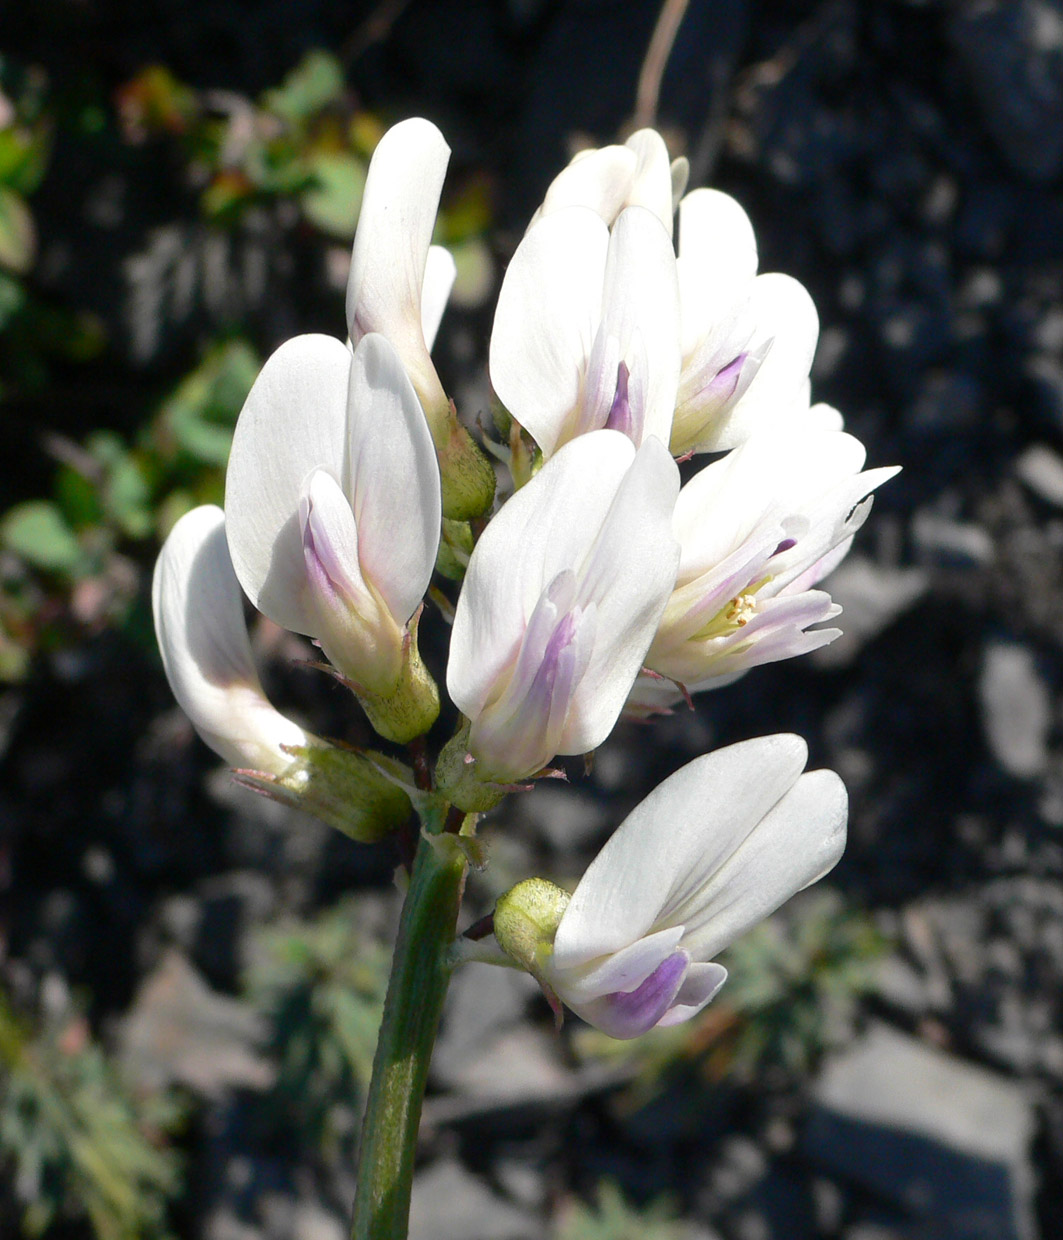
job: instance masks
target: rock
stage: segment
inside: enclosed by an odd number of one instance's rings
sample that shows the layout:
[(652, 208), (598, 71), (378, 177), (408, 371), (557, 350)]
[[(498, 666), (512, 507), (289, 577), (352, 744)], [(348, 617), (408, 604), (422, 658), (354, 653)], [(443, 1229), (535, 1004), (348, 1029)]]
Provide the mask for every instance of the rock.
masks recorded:
[(1031, 1240), (1035, 1234), (1032, 1210), (1033, 1174), (1028, 1152), (1034, 1125), (1031, 1105), (1019, 1086), (882, 1025), (874, 1025), (856, 1045), (828, 1060), (813, 1087), (814, 1105), (804, 1140), (805, 1152), (829, 1170), (906, 1209), (923, 1222), (925, 1234), (948, 1235), (951, 1240)]
[(249, 930), (267, 920), (275, 905), (275, 893), (267, 877), (252, 871), (236, 871), (212, 877), (202, 883), (199, 891), (200, 913), (192, 955), (195, 962), (212, 985), (225, 989), (233, 987), (246, 963)]
[(1021, 481), (1040, 498), (1058, 507), (1063, 507), (1063, 458), (1045, 444), (1035, 444), (1026, 449), (1016, 461), (1015, 470)]
[(995, 758), (1008, 773), (1020, 777), (1032, 777), (1043, 771), (1048, 763), (1048, 735), (1051, 724), (1051, 701), (1048, 689), (1038, 670), (1033, 654), (1025, 647), (1014, 643), (991, 642), (985, 648), (978, 688), (984, 729), (989, 746)]
[(912, 533), (915, 544), (923, 556), (932, 563), (962, 567), (977, 567), (989, 565), (994, 557), (994, 543), (985, 529), (978, 525), (963, 522), (923, 509), (912, 520)]
[(530, 999), (539, 989), (530, 975), (517, 970), (477, 963), (468, 965), (456, 971), (447, 996), (441, 1032), (432, 1055), (432, 1076), (440, 1083), (450, 1086), (475, 1080), (477, 1069), (489, 1047), (505, 1032), (518, 1024)]
[(527, 1026), (514, 1026), (498, 1035), (459, 1061), (451, 1064), (448, 1083), (456, 1093), (468, 1096), (466, 1104), (455, 1108), (452, 1115), (443, 1098), (435, 1098), (425, 1112), (433, 1122), (459, 1117), (462, 1112), (504, 1109), (578, 1097), (581, 1091), (574, 1087), (577, 1076), (567, 1070), (561, 1059), (558, 1040), (552, 1032)]
[(599, 799), (578, 788), (559, 782), (541, 781), (537, 787), (535, 797), (525, 797), (518, 802), (515, 811), (543, 837), (554, 851), (563, 855), (588, 847), (603, 834), (607, 821), (607, 812)]
[(830, 575), (825, 584), (833, 599), (843, 607), (842, 637), (814, 652), (814, 660), (821, 666), (828, 667), (848, 665), (865, 643), (886, 627), (920, 598), (928, 588), (929, 578), (925, 570), (918, 568), (902, 568), (878, 564), (866, 557), (850, 556)]
[(177, 1083), (204, 1097), (214, 1099), (233, 1087), (265, 1089), (273, 1082), (273, 1068), (256, 1050), (265, 1036), (257, 1014), (240, 1002), (212, 991), (179, 950), (169, 949), (143, 985), (120, 1029), (119, 1054), (133, 1079), (150, 1091)]
[(348, 1230), (342, 1220), (314, 1202), (303, 1202), (296, 1207), (293, 1219), (292, 1240), (347, 1240)]
[(416, 1177), (413, 1187), (409, 1225), (409, 1240), (538, 1240), (543, 1234), (543, 1220), (498, 1196), (456, 1161), (438, 1162)]
[(1009, 0), (1001, 2), (957, 6), (948, 24), (946, 33), (968, 76), (988, 129), (1004, 161), (1021, 174), (1036, 181), (1051, 181), (1063, 168), (1063, 4), (1058, 0)]

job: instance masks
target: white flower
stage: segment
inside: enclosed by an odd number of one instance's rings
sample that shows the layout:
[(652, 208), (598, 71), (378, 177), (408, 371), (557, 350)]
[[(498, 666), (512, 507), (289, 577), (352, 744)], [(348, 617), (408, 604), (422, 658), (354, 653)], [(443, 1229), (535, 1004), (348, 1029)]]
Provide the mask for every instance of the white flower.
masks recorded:
[(316, 739), (281, 714), (266, 699), (253, 660), (244, 617), (242, 596), (228, 553), (223, 512), (215, 506), (201, 506), (186, 514), (177, 522), (163, 546), (155, 567), (152, 596), (156, 635), (166, 674), (175, 697), (204, 741), (230, 765), (280, 775), (294, 760), (282, 747), (304, 747)]
[[(866, 453), (860, 441), (841, 431), (792, 427), (787, 432), (757, 435), (698, 473), (682, 488), (675, 509), (672, 529), (682, 548), (676, 584), (646, 659), (646, 667), (693, 692), (720, 685), (754, 666), (806, 653), (841, 636), (838, 628), (809, 628), (840, 613), (828, 594), (811, 588), (843, 558), (870, 509), (869, 493), (898, 471), (891, 467), (861, 472)], [(673, 686), (642, 679), (633, 696), (633, 706), (653, 709), (681, 696)]]
[(411, 118), (392, 127), (379, 142), (370, 161), (353, 249), (346, 298), (349, 337), (354, 347), (368, 333), (385, 335), (399, 356), (427, 413), (447, 410), (449, 404), (428, 353), (454, 278), (453, 260), (443, 248), (430, 246), (450, 149), (437, 127), (423, 118)]
[(676, 455), (689, 451), (716, 451), (736, 446), (757, 431), (784, 425), (808, 410), (810, 368), (818, 336), (818, 316), (809, 294), (799, 282), (783, 274), (757, 275), (758, 257), (754, 233), (746, 213), (734, 199), (716, 190), (698, 189), (685, 196), (679, 206), (679, 239), (678, 272), (682, 325), (682, 368), (670, 445)]
[(685, 157), (670, 162), (664, 140), (654, 129), (643, 129), (631, 135), (624, 145), (613, 145), (579, 152), (552, 182), (541, 206), (532, 220), (532, 225), (544, 216), (569, 206), (586, 206), (594, 211), (610, 226), (625, 207), (635, 205), (646, 207), (656, 215), (671, 237), (675, 204), (685, 188), (689, 169)]
[(595, 749), (611, 731), (644, 656), (673, 583), (678, 551), (669, 528), (679, 482), (676, 466), (659, 440), (649, 439), (638, 452), (626, 437), (612, 430), (586, 434), (565, 447), (499, 511), (476, 544), (457, 604), (446, 683), (453, 700), (471, 721), (467, 744), (479, 778), (502, 784), (537, 773), (556, 754), (580, 754)]
[(408, 624), (420, 605), (433, 570), (440, 529), (440, 481), (434, 448), (419, 403), (394, 349), (381, 335), (364, 336), (352, 353), (336, 339), (321, 335), (298, 336), (282, 345), (267, 362), (249, 394), (235, 430), (226, 483), (226, 519), (235, 574), (255, 606), (281, 626), (314, 637), (336, 667), (365, 695), (385, 697), (396, 690), (410, 660)]
[(601, 428), (622, 430), (638, 446), (651, 435), (668, 443), (679, 375), (679, 308), (676, 262), (668, 233), (653, 213), (637, 205), (623, 210), (611, 231), (596, 212), (576, 205), (548, 214), (530, 229), (518, 247), (503, 280), (492, 330), (489, 361), (492, 384), (502, 402), (548, 457), (576, 436)]
[(746, 741), (694, 760), (664, 782), (626, 818), (584, 874), (558, 924), (552, 950), (539, 961), (542, 980), (576, 1013), (614, 1038), (632, 1038), (656, 1026), (674, 1025), (692, 1017), (710, 1001), (726, 978), (726, 970), (712, 958), (796, 893), (827, 873), (843, 854), (848, 798), (839, 776), (825, 770), (802, 774), (808, 751), (800, 737), (783, 734)]

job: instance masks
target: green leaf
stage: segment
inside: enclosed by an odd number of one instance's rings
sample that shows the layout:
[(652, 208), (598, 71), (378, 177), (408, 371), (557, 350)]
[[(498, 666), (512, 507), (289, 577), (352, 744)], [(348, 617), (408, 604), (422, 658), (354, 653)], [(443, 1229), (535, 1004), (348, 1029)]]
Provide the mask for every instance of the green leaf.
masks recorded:
[(259, 357), (246, 341), (232, 339), (210, 349), (198, 367), (184, 379), (162, 406), (159, 417), (160, 424), (174, 439), (180, 450), (201, 463), (221, 467), (226, 464), (236, 418), (260, 368)]
[(0, 183), (23, 195), (31, 194), (38, 186), (46, 169), (49, 151), (48, 132), (42, 125), (32, 130), (10, 126), (0, 130)]
[(19, 274), (25, 274), (32, 266), (36, 253), (36, 234), (32, 216), (23, 198), (13, 190), (5, 186), (0, 186), (0, 265)]
[(312, 51), (306, 55), (287, 76), (279, 88), (266, 92), (263, 97), (263, 106), (275, 115), (293, 125), (299, 125), (330, 104), (341, 101), (345, 92), (345, 83), (341, 63), (333, 56), (323, 51)]
[(50, 571), (64, 572), (73, 570), (81, 558), (81, 551), (77, 538), (66, 522), (57, 506), (48, 501), (38, 500), (20, 504), (11, 509), (0, 522), (0, 542), (34, 566)]
[(307, 161), (312, 181), (301, 197), (302, 209), (308, 220), (326, 234), (348, 242), (353, 238), (365, 183), (366, 172), (363, 163), (355, 156), (344, 153), (320, 152)]
[(23, 308), (26, 298), (26, 293), (22, 284), (0, 269), (0, 332), (4, 329), (12, 318)]

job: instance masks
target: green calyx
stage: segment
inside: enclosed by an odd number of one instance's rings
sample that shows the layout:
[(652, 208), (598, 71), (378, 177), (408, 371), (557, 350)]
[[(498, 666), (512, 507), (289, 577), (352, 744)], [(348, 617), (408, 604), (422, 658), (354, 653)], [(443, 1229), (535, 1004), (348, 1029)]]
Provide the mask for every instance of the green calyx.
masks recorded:
[(416, 634), (417, 616), (410, 623), (410, 639), (404, 644), (402, 667), (399, 679), (394, 689), (385, 694), (371, 693), (359, 686), (352, 686), (375, 732), (398, 744), (404, 744), (424, 734), (431, 728), (439, 714), (439, 693), (434, 680), (425, 666), (418, 650)]
[(444, 517), (456, 521), (464, 521), (487, 513), (493, 503), (496, 482), (494, 470), (487, 457), (458, 418), (452, 400), (426, 411), (429, 428), (436, 448), (441, 477), (442, 507)]
[(413, 811), (412, 802), (403, 785), (412, 785), (413, 775), (406, 767), (382, 754), (318, 744), (287, 748), (293, 758), (291, 764), (278, 775), (248, 771), (237, 772), (236, 781), (271, 798), (317, 817), (358, 842), (370, 843), (382, 839), (409, 819)]
[(447, 800), (467, 813), (481, 813), (496, 807), (514, 787), (500, 784), (484, 778), (479, 772), (479, 763), (469, 755), (468, 745), (470, 726), (467, 722), (462, 728), (441, 750), (436, 768), (436, 782), (438, 790)]
[(553, 944), (559, 924), (571, 898), (568, 893), (547, 880), (536, 877), (522, 881), (498, 899), (493, 917), (493, 930), (496, 941), (507, 956), (536, 979), (553, 1011), (559, 1027), (562, 1019), (562, 1005), (548, 975), (547, 967), (553, 952)]

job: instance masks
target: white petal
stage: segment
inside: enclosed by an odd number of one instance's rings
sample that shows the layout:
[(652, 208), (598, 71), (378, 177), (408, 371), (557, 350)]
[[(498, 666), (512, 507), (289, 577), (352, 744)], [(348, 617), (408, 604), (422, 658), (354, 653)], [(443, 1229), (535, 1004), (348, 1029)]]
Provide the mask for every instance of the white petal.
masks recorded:
[(299, 516), (299, 500), (303, 482), (312, 469), (325, 466), (338, 480), (343, 474), (346, 449), (346, 412), (351, 352), (336, 339), (321, 335), (303, 335), (287, 341), (269, 358), (248, 396), (236, 426), (226, 478), (226, 527), (233, 564), (239, 581), (255, 606), (283, 627), (306, 634), (314, 631), (313, 613), (305, 597), (305, 568)]
[[(741, 742), (695, 760), (667, 779), (626, 818), (584, 874), (560, 922), (554, 942), (554, 959), (558, 968), (573, 968), (620, 949), (654, 931), (683, 922), (683, 913), (697, 914), (701, 907), (699, 893), (775, 804), (794, 786), (807, 758), (807, 746), (798, 736), (783, 734)], [(714, 953), (699, 949), (690, 954), (702, 962)]]
[(622, 1039), (637, 1037), (658, 1025), (671, 1009), (683, 987), (690, 968), (690, 956), (683, 950), (678, 950), (665, 960), (640, 984), (630, 990), (610, 993), (587, 1001), (570, 1000), (570, 1004), (576, 1013), (611, 1037)]
[(399, 625), (405, 624), (421, 602), (431, 577), (439, 544), (441, 516), (440, 479), (435, 449), (417, 398), (394, 349), (381, 335), (371, 334), (357, 345), (351, 366), (349, 405), (349, 477), (346, 488), (357, 523), (361, 569), (379, 592)]
[(721, 287), (743, 286), (754, 279), (757, 270), (758, 254), (754, 232), (747, 214), (734, 198), (718, 190), (699, 188), (686, 195), (679, 204), (679, 225), (678, 250), (684, 274), (689, 276), (691, 282), (704, 286), (707, 297)]
[(534, 478), (504, 504), (479, 539), (471, 558), (457, 605), (451, 640), (446, 683), (452, 699), (469, 718), (479, 713), (518, 650), (524, 631), (543, 592), (562, 571), (581, 566), (593, 546), (623, 478), (636, 455), (630, 439), (616, 431), (598, 431), (575, 439), (551, 458)]
[[(852, 488), (866, 455), (862, 444), (852, 436), (836, 432), (810, 432), (804, 435), (788, 428), (775, 433), (756, 434), (727, 455), (700, 470), (681, 490), (675, 511), (674, 531), (683, 548), (679, 579), (686, 583), (718, 566), (767, 522), (775, 525), (787, 517), (816, 511), (824, 500), (843, 487)], [(843, 499), (832, 507), (845, 513), (866, 491), (856, 484), (852, 499), (845, 508)]]
[(670, 167), (670, 174), (672, 197), (672, 205), (673, 213), (677, 210), (680, 202), (688, 186), (690, 171), (689, 160), (681, 155), (672, 161)]
[(311, 739), (301, 728), (278, 713), (266, 700), (252, 658), (244, 617), (241, 592), (229, 558), (222, 511), (215, 506), (202, 506), (179, 519), (162, 548), (154, 571), (152, 597), (156, 634), (166, 673), (175, 697), (206, 743), (231, 765), (279, 773), (293, 761), (280, 747), (284, 745), (303, 746)]
[(631, 135), (625, 145), (636, 154), (636, 165), (626, 205), (638, 205), (648, 209), (660, 220), (670, 240), (672, 235), (673, 213), (672, 171), (667, 148), (661, 135), (653, 129), (642, 129)]
[(847, 794), (840, 778), (833, 771), (819, 770), (803, 775), (704, 885), (698, 895), (700, 917), (689, 917), (682, 945), (697, 959), (711, 958), (795, 894), (823, 876), (838, 862), (844, 850), (848, 810)]
[(599, 322), (609, 231), (601, 219), (588, 209), (573, 207), (544, 217), (529, 230), (515, 252), (500, 289), (490, 344), (490, 377), (496, 393), (518, 422), (526, 428), (548, 457), (552, 454), (578, 401), (582, 374)]
[(616, 216), (626, 203), (637, 163), (637, 156), (634, 150), (624, 146), (613, 145), (579, 153), (553, 181), (547, 191), (540, 212), (541, 218), (567, 207), (578, 206), (586, 207), (598, 214), (607, 225), (612, 223)]
[(644, 659), (674, 584), (679, 550), (671, 534), (671, 517), (680, 482), (677, 468), (661, 441), (652, 438), (643, 444), (619, 488), (598, 536), (580, 571), (579, 600), (596, 606), (598, 639), (579, 687), (557, 751), (563, 755), (587, 752), (601, 744), (613, 728)]
[(348, 331), (353, 345), (369, 332), (384, 333), (399, 354), (426, 408), (445, 403), (445, 396), (429, 356), (422, 325), (421, 297), (431, 239), (450, 150), (437, 127), (422, 118), (412, 118), (390, 128), (375, 149), (369, 166), (353, 248), (346, 300)]
[(390, 128), (376, 147), (369, 166), (354, 245), (346, 301), (349, 334), (354, 345), (368, 331), (383, 331), (398, 348), (395, 332), (407, 337), (414, 327), (420, 334), (420, 300), (429, 248), (450, 150), (438, 128), (426, 119), (412, 118)]
[[(317, 468), (308, 475), (300, 498), (300, 524), (303, 532), (304, 558), (307, 568), (309, 595), (314, 597), (318, 612), (337, 606), (344, 615), (351, 606), (363, 614), (376, 612), (377, 606), (367, 586), (360, 563), (358, 530), (349, 501), (340, 483), (328, 469)], [(313, 635), (321, 637), (322, 629), (320, 621)]]
[(428, 252), (421, 296), (421, 327), (426, 347), (431, 351), (456, 278), (456, 264), (451, 252), (442, 246), (431, 245)]
[(746, 392), (722, 417), (707, 448), (715, 450), (733, 447), (759, 429), (773, 431), (807, 410), (808, 378), (819, 334), (819, 319), (812, 299), (802, 284), (787, 275), (772, 273), (756, 277), (750, 289), (750, 313), (757, 326), (756, 340), (771, 338), (771, 347)]
[(683, 933), (682, 926), (675, 926), (646, 936), (620, 950), (581, 968), (563, 971), (553, 967), (550, 971), (551, 980), (564, 1000), (571, 1005), (616, 992), (629, 992), (639, 986), (678, 946)]
[(658, 1022), (657, 1027), (662, 1028), (682, 1023), (690, 1019), (704, 1008), (716, 995), (728, 976), (726, 968), (714, 962), (694, 962), (690, 966), (670, 1009)]
[[(642, 207), (625, 208), (615, 223), (609, 242), (602, 293), (599, 335), (617, 340), (621, 358), (627, 361), (634, 377), (640, 379), (645, 401), (642, 440), (652, 435), (667, 443), (669, 439), (680, 369), (679, 334), (679, 300), (675, 258), (669, 236), (656, 216)], [(616, 385), (616, 370), (604, 378), (610, 404)], [(588, 389), (596, 385), (595, 375), (587, 374)], [(603, 425), (609, 408), (607, 404), (598, 425)]]

